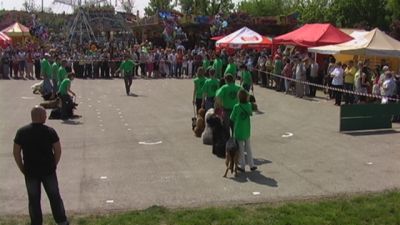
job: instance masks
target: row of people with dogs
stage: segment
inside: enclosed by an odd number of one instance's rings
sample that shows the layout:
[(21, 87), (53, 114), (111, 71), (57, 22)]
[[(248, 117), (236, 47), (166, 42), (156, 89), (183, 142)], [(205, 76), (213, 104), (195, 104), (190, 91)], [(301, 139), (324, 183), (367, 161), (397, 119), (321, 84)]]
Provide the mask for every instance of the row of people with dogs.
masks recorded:
[(66, 59), (60, 62), (59, 60), (50, 61), (50, 55), (46, 53), (40, 63), (41, 73), (41, 77), (44, 79), (41, 83), (40, 91), (45, 102), (41, 104), (47, 108), (55, 108), (50, 115), (54, 120), (59, 118), (65, 120), (73, 117), (73, 111), (77, 105), (75, 104), (73, 98), (77, 95), (71, 89), (71, 83), (75, 76), (73, 72), (67, 72), (67, 63)]
[(227, 166), (236, 176), (236, 171), (245, 172), (246, 161), (252, 171), (257, 169), (254, 163), (250, 141), (251, 131), (251, 123), (250, 118), (253, 114), (255, 102), (251, 103), (249, 91), (253, 88), (251, 83), (247, 77), (252, 77), (244, 65), (240, 73), (240, 85), (235, 83), (236, 79), (232, 74), (226, 72), (222, 79), (218, 80), (215, 76), (215, 70), (212, 66), (206, 73), (202, 67), (197, 70), (197, 76), (194, 80), (193, 103), (197, 115), (192, 120), (192, 127), (196, 137), (202, 137), (203, 143), (207, 145), (212, 145), (212, 152), (219, 157), (225, 157)]

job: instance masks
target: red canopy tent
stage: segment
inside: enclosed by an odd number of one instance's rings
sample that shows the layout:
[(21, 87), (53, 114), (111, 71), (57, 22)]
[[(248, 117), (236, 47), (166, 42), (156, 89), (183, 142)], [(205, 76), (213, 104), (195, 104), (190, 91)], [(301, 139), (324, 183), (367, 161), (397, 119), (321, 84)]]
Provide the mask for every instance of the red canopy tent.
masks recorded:
[(6, 48), (8, 45), (12, 44), (12, 39), (7, 35), (2, 32), (0, 32), (0, 45), (2, 48)]
[(226, 36), (222, 35), (220, 36), (216, 36), (209, 38), (212, 40), (217, 41), (225, 37)]
[(289, 45), (293, 45), (305, 47), (313, 47), (326, 45), (337, 44), (349, 41), (353, 39), (352, 37), (341, 31), (337, 28), (330, 24), (307, 24), (298, 29), (283, 35), (277, 37), (272, 40), (274, 45), (284, 44)]

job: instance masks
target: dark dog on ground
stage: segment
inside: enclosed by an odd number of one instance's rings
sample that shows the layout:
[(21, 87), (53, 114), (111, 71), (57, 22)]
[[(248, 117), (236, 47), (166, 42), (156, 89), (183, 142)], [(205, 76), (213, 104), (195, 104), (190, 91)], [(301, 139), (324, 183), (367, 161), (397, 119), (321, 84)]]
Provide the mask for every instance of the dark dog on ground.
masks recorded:
[(61, 103), (59, 98), (55, 98), (57, 99), (45, 101), (41, 103), (39, 104), (46, 109), (54, 109), (60, 107), (60, 105)]
[(217, 157), (224, 158), (225, 156), (225, 149), (226, 143), (230, 136), (229, 130), (228, 130), (223, 126), (222, 121), (218, 116), (214, 115), (207, 120), (207, 122), (212, 129), (213, 137), (213, 142), (212, 153), (216, 155)]
[(201, 108), (202, 109), (199, 109), (196, 120), (196, 122), (195, 126), (193, 130), (195, 134), (196, 137), (201, 137), (202, 134), (205, 128), (205, 119), (204, 121), (205, 113), (205, 109)]

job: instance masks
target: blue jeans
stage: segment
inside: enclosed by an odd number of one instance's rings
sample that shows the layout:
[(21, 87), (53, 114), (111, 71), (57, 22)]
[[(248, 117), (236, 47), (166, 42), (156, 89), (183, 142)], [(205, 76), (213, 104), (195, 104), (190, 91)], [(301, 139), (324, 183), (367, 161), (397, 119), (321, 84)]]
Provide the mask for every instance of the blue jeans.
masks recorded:
[(209, 109), (214, 108), (215, 98), (216, 97), (207, 97), (205, 103), (205, 111), (207, 112)]
[(29, 212), (31, 221), (31, 225), (42, 225), (43, 222), (41, 206), (41, 184), (43, 184), (44, 189), (49, 199), (54, 220), (55, 220), (57, 224), (68, 224), (62, 199), (59, 192), (57, 176), (55, 172), (54, 173), (46, 176), (38, 177), (25, 176), (25, 181), (27, 189), (29, 201)]

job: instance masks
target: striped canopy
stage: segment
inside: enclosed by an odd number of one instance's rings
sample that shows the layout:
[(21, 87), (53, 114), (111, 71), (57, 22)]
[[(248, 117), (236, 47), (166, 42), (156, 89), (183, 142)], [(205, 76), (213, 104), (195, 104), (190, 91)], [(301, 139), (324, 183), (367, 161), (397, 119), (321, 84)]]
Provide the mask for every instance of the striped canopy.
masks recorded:
[(29, 36), (30, 36), (29, 28), (17, 22), (13, 24), (6, 28), (1, 31), (2, 32), (6, 34), (11, 37)]

